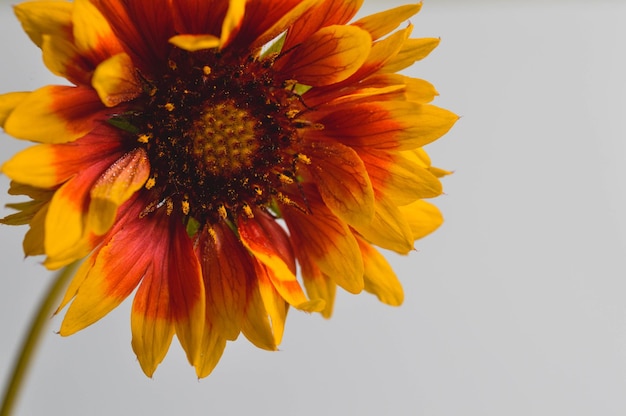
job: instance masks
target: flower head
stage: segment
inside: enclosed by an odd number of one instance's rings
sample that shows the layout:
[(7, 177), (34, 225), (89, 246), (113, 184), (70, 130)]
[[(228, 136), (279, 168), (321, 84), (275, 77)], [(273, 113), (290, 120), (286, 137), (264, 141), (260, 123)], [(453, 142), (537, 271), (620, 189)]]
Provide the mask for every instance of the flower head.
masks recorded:
[(408, 5), (353, 21), (361, 0), (77, 0), (28, 2), (14, 8), (28, 36), (42, 50), (44, 63), (53, 73), (67, 79), (71, 85), (46, 86), (34, 91), (0, 95), (0, 125), (11, 136), (39, 143), (13, 156), (1, 169), (13, 182), (9, 193), (29, 196), (29, 202), (10, 205), (19, 211), (1, 221), (10, 224), (30, 224), (23, 246), (27, 255), (45, 255), (44, 265), (53, 270), (85, 257), (58, 310), (69, 305), (60, 329), (61, 335), (71, 335), (102, 318), (136, 290), (131, 310), (132, 345), (144, 373), (152, 375), (176, 335), (200, 378), (208, 375), (217, 363), (227, 342), (242, 333), (259, 348), (274, 350), (281, 341), (288, 306), (330, 317), (337, 285), (352, 294), (367, 290), (389, 305), (401, 304), (403, 296), (399, 281), (375, 246), (406, 254), (413, 248), (414, 241), (436, 229), (442, 221), (438, 209), (423, 200), (441, 194), (440, 177), (448, 172), (432, 167), (422, 147), (443, 135), (458, 117), (429, 103), (437, 93), (430, 83), (396, 73), (429, 54), (439, 39), (411, 39), (412, 24), (400, 25), (420, 10), (420, 5)]

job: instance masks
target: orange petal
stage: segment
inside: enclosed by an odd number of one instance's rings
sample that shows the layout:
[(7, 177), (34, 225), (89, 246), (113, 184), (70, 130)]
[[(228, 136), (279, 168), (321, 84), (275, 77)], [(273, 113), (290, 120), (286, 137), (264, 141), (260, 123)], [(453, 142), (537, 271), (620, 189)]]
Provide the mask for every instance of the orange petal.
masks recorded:
[(319, 0), (256, 0), (254, 1), (247, 1), (244, 18), (241, 22), (237, 36), (233, 39), (235, 47), (244, 47), (248, 49), (253, 49), (260, 48), (265, 44), (278, 36), (288, 28), (292, 23), (298, 19)]
[(378, 101), (356, 105), (341, 105), (326, 114), (320, 114), (321, 118), (314, 120), (326, 126), (324, 130), (316, 134), (334, 138), (339, 141), (350, 146), (370, 146), (378, 149), (397, 150), (408, 150), (418, 148), (435, 140), (447, 132), (459, 117), (446, 110), (431, 105), (400, 101)]
[(225, 339), (234, 340), (239, 335), (243, 322), (248, 301), (249, 282), (255, 278), (255, 272), (250, 255), (232, 230), (226, 226), (217, 226), (212, 229), (199, 233), (198, 242), (196, 247), (197, 255), (201, 262), (207, 301), (207, 319), (212, 323), (214, 330), (219, 332)]
[(348, 226), (331, 212), (314, 192), (308, 191), (307, 199), (311, 213), (305, 213), (294, 207), (284, 206), (281, 211), (291, 234), (292, 243), (298, 258), (316, 265), (320, 271), (350, 293), (358, 293), (363, 290), (363, 265), (358, 245)]
[(308, 140), (303, 145), (303, 153), (310, 159), (311, 163), (305, 166), (316, 184), (325, 203), (332, 212), (344, 221), (351, 225), (360, 225), (369, 224), (373, 218), (374, 208), (374, 194), (371, 182), (362, 160), (353, 149), (333, 141), (319, 141)]
[(383, 255), (361, 238), (357, 238), (362, 255), (365, 269), (364, 277), (365, 283), (365, 290), (377, 296), (380, 301), (391, 306), (397, 306), (401, 305), (404, 299), (403, 289), (395, 273)]
[(406, 5), (367, 16), (354, 23), (354, 25), (360, 27), (369, 32), (374, 40), (384, 36), (398, 27), (400, 24), (419, 12), (421, 8), (421, 3), (418, 4)]
[(384, 194), (398, 205), (404, 205), (421, 198), (432, 198), (441, 194), (442, 188), (440, 181), (427, 168), (423, 167), (411, 152), (388, 152), (370, 148), (359, 148), (358, 152), (365, 164), (374, 188), (376, 192)]
[(132, 196), (135, 192), (143, 187), (150, 173), (150, 166), (147, 155), (143, 149), (138, 148), (122, 157), (110, 166), (98, 179), (91, 189), (90, 194), (91, 199), (87, 219), (89, 229), (97, 235), (102, 235), (111, 227), (116, 217), (118, 208)]
[(72, 141), (84, 135), (93, 130), (98, 120), (104, 119), (103, 107), (98, 96), (91, 88), (63, 86), (47, 86), (31, 92), (9, 115), (5, 122), (4, 128), (7, 133), (17, 138), (45, 143), (60, 143)]
[(347, 23), (356, 13), (362, 5), (363, 0), (322, 0), (309, 9), (299, 18), (298, 18), (288, 30), (286, 39), (282, 50), (286, 51), (298, 44), (304, 41), (324, 26), (339, 25)]
[(111, 57), (99, 64), (95, 71), (91, 82), (93, 87), (97, 92), (103, 103), (108, 107), (112, 107), (135, 98), (142, 92), (141, 84), (136, 75), (136, 69), (129, 56), (124, 53), (120, 53)]
[(346, 79), (356, 72), (366, 60), (371, 47), (371, 38), (367, 32), (353, 26), (334, 25), (322, 28), (306, 40), (281, 60), (277, 62), (277, 68), (285, 77), (295, 79), (302, 84), (313, 86), (322, 86), (336, 83)]

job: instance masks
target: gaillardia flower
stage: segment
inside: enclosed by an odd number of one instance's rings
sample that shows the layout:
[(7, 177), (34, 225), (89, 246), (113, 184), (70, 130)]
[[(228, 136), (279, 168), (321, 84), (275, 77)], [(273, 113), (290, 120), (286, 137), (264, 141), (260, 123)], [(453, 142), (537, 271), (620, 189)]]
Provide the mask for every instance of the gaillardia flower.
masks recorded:
[(432, 167), (422, 147), (446, 133), (458, 117), (429, 103), (437, 93), (429, 82), (397, 74), (436, 48), (439, 39), (412, 39), (409, 18), (420, 10), (420, 3), (353, 20), (363, 0), (79, 0), (28, 2), (15, 7), (15, 13), (32, 41), (42, 50), (44, 63), (54, 74), (66, 78), (71, 85), (46, 86), (34, 91), (0, 95), (0, 124), (10, 136), (39, 143), (13, 156), (1, 169), (13, 181), (9, 193), (28, 196), (30, 201), (8, 205), (19, 211), (1, 221), (8, 224), (30, 224), (23, 244), (26, 255), (45, 255), (44, 265), (55, 270), (85, 257), (58, 309), (68, 306), (59, 334), (70, 335), (101, 319), (135, 291), (131, 315), (132, 347), (144, 372), (151, 377), (176, 335), (199, 377), (207, 376), (218, 362), (226, 343), (242, 333), (258, 347), (274, 351), (281, 340), (289, 306), (330, 317), (337, 285), (350, 293), (371, 292), (384, 302), (396, 306), (403, 301), (403, 291), (393, 271), (375, 246), (405, 254), (412, 250), (415, 240), (433, 231), (442, 221), (439, 211), (425, 200), (443, 192), (438, 178), (448, 172)]

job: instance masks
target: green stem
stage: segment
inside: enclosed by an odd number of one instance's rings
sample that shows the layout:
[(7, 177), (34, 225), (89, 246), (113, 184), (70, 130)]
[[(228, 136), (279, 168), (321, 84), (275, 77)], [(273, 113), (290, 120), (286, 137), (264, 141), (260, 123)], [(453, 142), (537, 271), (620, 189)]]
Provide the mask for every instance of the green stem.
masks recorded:
[(76, 262), (59, 271), (56, 277), (50, 286), (42, 301), (36, 314), (31, 322), (29, 330), (22, 344), (18, 361), (16, 362), (9, 380), (10, 380), (5, 392), (0, 410), (0, 416), (9, 416), (12, 411), (19, 394), (24, 381), (25, 375), (32, 360), (37, 346), (42, 338), (44, 328), (49, 321), (54, 308), (57, 306), (58, 299), (67, 286), (70, 278), (73, 276), (76, 266)]

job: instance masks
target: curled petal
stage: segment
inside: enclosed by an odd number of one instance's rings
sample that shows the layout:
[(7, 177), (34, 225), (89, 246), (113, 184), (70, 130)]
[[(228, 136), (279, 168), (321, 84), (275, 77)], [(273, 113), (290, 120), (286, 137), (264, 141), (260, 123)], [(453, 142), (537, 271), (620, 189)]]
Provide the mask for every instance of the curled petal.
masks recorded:
[(135, 68), (129, 56), (125, 53), (121, 53), (111, 57), (98, 65), (95, 71), (91, 82), (93, 87), (97, 92), (103, 104), (108, 107), (113, 107), (121, 103), (132, 100), (140, 94), (142, 90), (140, 82), (137, 77)]
[(125, 202), (138, 190), (144, 185), (150, 173), (150, 166), (147, 155), (142, 148), (138, 148), (122, 157), (110, 166), (95, 183), (91, 189), (90, 194), (91, 200), (87, 219), (90, 228), (96, 235), (102, 235), (112, 226), (117, 214), (118, 208)]

